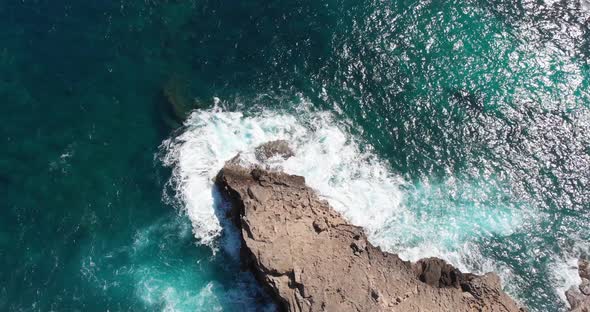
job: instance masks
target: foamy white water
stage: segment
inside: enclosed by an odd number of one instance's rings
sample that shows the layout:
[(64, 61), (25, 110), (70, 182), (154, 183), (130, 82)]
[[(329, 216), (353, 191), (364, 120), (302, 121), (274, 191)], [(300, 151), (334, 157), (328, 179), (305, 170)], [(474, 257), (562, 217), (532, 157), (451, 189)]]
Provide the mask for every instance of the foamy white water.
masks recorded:
[(280, 115), (268, 112), (252, 117), (244, 117), (241, 113), (214, 111), (216, 110), (194, 112), (186, 123), (187, 130), (176, 138), (165, 142), (164, 146), (168, 152), (164, 159), (166, 165), (174, 166), (173, 183), (176, 189), (178, 198), (185, 204), (186, 211), (192, 221), (195, 235), (203, 244), (212, 245), (220, 234), (222, 227), (215, 213), (212, 191), (214, 177), (226, 161), (241, 152), (243, 159), (252, 163), (256, 162), (253, 151), (256, 146), (270, 140), (285, 139), (292, 143), (296, 156), (284, 161), (276, 159), (273, 165), (281, 168), (286, 172), (305, 176), (308, 184), (317, 190), (338, 211), (342, 213), (354, 223), (364, 227), (371, 234), (375, 234), (392, 218), (402, 212), (402, 193), (399, 188), (403, 180), (390, 173), (384, 163), (368, 152), (362, 152), (358, 143), (335, 123), (329, 114), (325, 113), (310, 114), (300, 119), (290, 115)]
[[(497, 206), (493, 196), (506, 196), (496, 191), (493, 179), (470, 184), (452, 179), (432, 182), (428, 181), (410, 184), (390, 170), (390, 166), (373, 153), (371, 147), (352, 135), (328, 113), (303, 111), (297, 116), (266, 111), (250, 116), (237, 112), (214, 110), (194, 111), (185, 124), (186, 128), (179, 136), (162, 143), (165, 150), (164, 164), (173, 167), (172, 185), (193, 225), (193, 232), (200, 243), (216, 248), (221, 246), (235, 256), (239, 242), (231, 235), (222, 235), (222, 221), (215, 214), (213, 180), (225, 162), (239, 153), (248, 163), (256, 163), (254, 147), (271, 140), (284, 139), (290, 142), (296, 155), (288, 160), (273, 159), (270, 164), (289, 173), (305, 176), (307, 183), (351, 222), (364, 228), (372, 242), (409, 260), (432, 256), (443, 258), (462, 270), (480, 273), (495, 270), (511, 290), (510, 281), (515, 278), (510, 269), (482, 256), (475, 241), (485, 237), (510, 235), (536, 221), (541, 217), (531, 207)], [(555, 279), (554, 286), (560, 290), (570, 283), (567, 277)]]
[(561, 259), (554, 262), (551, 266), (553, 272), (552, 281), (556, 287), (557, 293), (564, 302), (567, 302), (565, 292), (573, 286), (580, 286), (581, 280), (578, 270), (578, 258), (573, 257), (568, 259), (563, 260)]

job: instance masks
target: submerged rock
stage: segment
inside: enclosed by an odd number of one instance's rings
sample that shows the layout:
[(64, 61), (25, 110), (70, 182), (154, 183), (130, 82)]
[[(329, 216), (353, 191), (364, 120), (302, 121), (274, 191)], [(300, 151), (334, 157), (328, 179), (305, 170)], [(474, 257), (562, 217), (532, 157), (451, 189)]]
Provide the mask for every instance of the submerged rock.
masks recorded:
[(183, 122), (194, 107), (188, 92), (188, 82), (180, 77), (179, 75), (172, 75), (171, 78), (166, 81), (161, 91), (166, 107), (169, 111), (170, 114), (173, 119), (179, 122)]
[(225, 197), (232, 202), (233, 220), (241, 230), (242, 242), (242, 261), (255, 275), (259, 281), (276, 300), (282, 310), (291, 311), (504, 311), (522, 311), (512, 299), (502, 291), (498, 276), (492, 273), (481, 276), (463, 273), (440, 259), (435, 258), (423, 259), (414, 264), (400, 259), (397, 255), (385, 252), (368, 241), (363, 229), (350, 224), (325, 201), (319, 199), (315, 192), (307, 186), (303, 177), (283, 173), (243, 167), (235, 162), (228, 162), (215, 179)]
[(255, 148), (255, 156), (259, 161), (263, 162), (273, 157), (278, 156), (282, 157), (283, 159), (287, 159), (295, 155), (286, 140), (276, 140), (264, 143)]
[(218, 99), (214, 98), (213, 101), (205, 101), (191, 96), (190, 83), (189, 79), (180, 74), (173, 74), (166, 80), (156, 98), (157, 105), (159, 106), (161, 118), (168, 127), (175, 129), (182, 125), (193, 110), (198, 109), (203, 109), (211, 107)]

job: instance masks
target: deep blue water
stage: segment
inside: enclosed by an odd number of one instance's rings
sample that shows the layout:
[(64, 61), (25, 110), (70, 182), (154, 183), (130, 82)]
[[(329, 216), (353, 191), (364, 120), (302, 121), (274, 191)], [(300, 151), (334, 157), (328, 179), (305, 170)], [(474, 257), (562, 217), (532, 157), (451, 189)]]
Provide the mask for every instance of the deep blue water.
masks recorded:
[(347, 134), (361, 142), (359, 148), (382, 160), (391, 174), (405, 181), (399, 188), (409, 217), (397, 215), (376, 229), (376, 240), (385, 248), (409, 257), (435, 254), (473, 271), (498, 270), (507, 290), (532, 311), (560, 311), (566, 307), (559, 296), (572, 278), (567, 276), (571, 260), (589, 251), (590, 190), (589, 8), (577, 1), (378, 1), (318, 0), (280, 1), (82, 1), (4, 0), (0, 5), (0, 139), (0, 311), (127, 311), (156, 310), (195, 311), (261, 309), (269, 302), (231, 256), (202, 244), (182, 202), (166, 200), (176, 192), (167, 183), (178, 164), (164, 167), (162, 142), (194, 130), (180, 125), (191, 109), (198, 116), (212, 107), (216, 96), (224, 111), (242, 112), (248, 118), (272, 113), (300, 115), (328, 112)]

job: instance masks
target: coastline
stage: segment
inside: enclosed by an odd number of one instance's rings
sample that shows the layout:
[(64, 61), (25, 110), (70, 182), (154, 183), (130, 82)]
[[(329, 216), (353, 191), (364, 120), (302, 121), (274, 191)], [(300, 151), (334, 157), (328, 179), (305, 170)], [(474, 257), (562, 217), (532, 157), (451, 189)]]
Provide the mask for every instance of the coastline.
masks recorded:
[(231, 202), (232, 208), (228, 215), (241, 232), (241, 260), (244, 266), (253, 272), (257, 279), (283, 310), (288, 311), (421, 311), (525, 311), (502, 290), (499, 277), (493, 272), (481, 276), (462, 272), (438, 258), (422, 259), (415, 263), (401, 260), (397, 255), (385, 252), (368, 241), (363, 229), (350, 224), (326, 202), (319, 199), (313, 190), (306, 185), (303, 177), (265, 169), (258, 167), (250, 168), (240, 165), (239, 155), (226, 163), (215, 179), (225, 198)]

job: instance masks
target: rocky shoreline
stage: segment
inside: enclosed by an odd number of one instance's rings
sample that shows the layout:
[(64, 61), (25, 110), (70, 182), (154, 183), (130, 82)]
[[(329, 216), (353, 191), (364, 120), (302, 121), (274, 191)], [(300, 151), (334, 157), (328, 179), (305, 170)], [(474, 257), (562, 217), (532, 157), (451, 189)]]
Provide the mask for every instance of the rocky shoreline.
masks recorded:
[(566, 293), (566, 297), (570, 305), (572, 312), (590, 312), (590, 261), (581, 258), (578, 262), (578, 272), (581, 279), (581, 284), (578, 286), (572, 286)]
[(492, 272), (481, 276), (462, 272), (440, 259), (434, 258), (423, 259), (413, 264), (400, 259), (397, 255), (385, 252), (368, 241), (363, 229), (350, 224), (307, 186), (303, 177), (257, 168), (251, 168), (240, 165), (239, 156), (227, 162), (215, 179), (222, 193), (233, 204), (229, 215), (240, 230), (242, 238), (241, 257), (243, 264), (253, 272), (258, 280), (274, 298), (281, 310), (294, 311), (525, 311), (502, 290), (499, 277)]

